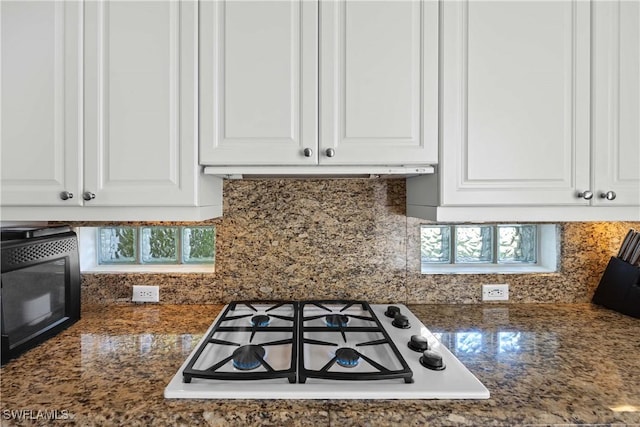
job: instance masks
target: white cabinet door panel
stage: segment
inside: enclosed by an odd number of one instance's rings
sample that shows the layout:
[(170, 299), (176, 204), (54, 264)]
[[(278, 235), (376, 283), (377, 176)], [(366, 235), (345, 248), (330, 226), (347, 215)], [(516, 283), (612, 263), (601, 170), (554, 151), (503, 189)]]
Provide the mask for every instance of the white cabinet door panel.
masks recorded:
[[(367, 164), (372, 165), (437, 163), (438, 107), (438, 25), (439, 3), (434, 1), (353, 1), (338, 0), (321, 2), (320, 77), (320, 164)], [(334, 150), (335, 156), (326, 155), (328, 149)]]
[(192, 162), (196, 148), (197, 76), (197, 4), (193, 2), (164, 1), (114, 2), (97, 1), (86, 3), (85, 87), (86, 97), (86, 125), (85, 190), (95, 193), (96, 197), (86, 206), (153, 205), (189, 205), (194, 203), (194, 166)]
[[(316, 164), (317, 129), (317, 2), (305, 0), (287, 1), (221, 1), (201, 3), (201, 117), (200, 127), (201, 143), (200, 160), (203, 164), (226, 165), (250, 164), (252, 165)], [(306, 147), (313, 151), (307, 158), (303, 153)]]
[[(594, 94), (593, 105), (594, 117), (593, 150), (595, 163), (594, 174), (594, 203), (601, 206), (640, 206), (640, 1), (603, 1), (595, 3), (594, 44)], [(615, 200), (602, 199), (600, 195), (610, 191), (616, 192)]]
[(444, 2), (443, 91), (443, 165), (451, 165), (442, 170), (442, 205), (589, 204), (576, 196), (576, 191), (589, 189), (589, 178), (590, 12), (588, 2), (572, 1), (532, 2), (473, 1), (469, 2)]
[[(0, 5), (1, 33), (1, 84), (1, 199), (3, 205), (44, 206), (69, 206), (81, 204), (82, 116), (82, 4), (78, 2), (26, 1), (1, 1)], [(74, 194), (73, 198), (63, 200), (59, 194), (66, 191)]]

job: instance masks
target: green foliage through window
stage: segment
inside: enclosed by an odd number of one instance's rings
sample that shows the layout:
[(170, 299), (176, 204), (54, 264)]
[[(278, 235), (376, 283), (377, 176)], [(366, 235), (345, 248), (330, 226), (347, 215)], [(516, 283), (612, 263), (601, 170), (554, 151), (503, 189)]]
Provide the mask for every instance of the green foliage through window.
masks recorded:
[(182, 247), (183, 263), (201, 263), (214, 262), (215, 256), (215, 231), (213, 227), (192, 227), (190, 228), (184, 228), (182, 236)]
[(421, 261), (423, 265), (432, 264), (533, 264), (537, 263), (538, 245), (538, 229), (536, 225), (486, 225), (422, 225), (421, 230)]
[(215, 228), (210, 226), (176, 227), (144, 226), (146, 227), (104, 227), (98, 228), (98, 264), (179, 264), (183, 263), (196, 264), (213, 264), (215, 260)]
[(141, 231), (142, 235), (142, 262), (147, 263), (164, 263), (172, 264), (177, 263), (178, 257), (177, 251), (178, 247), (177, 243), (178, 231), (177, 227), (143, 227)]
[(99, 255), (100, 264), (127, 264), (135, 262), (136, 256), (137, 235), (133, 227), (107, 227), (98, 229)]

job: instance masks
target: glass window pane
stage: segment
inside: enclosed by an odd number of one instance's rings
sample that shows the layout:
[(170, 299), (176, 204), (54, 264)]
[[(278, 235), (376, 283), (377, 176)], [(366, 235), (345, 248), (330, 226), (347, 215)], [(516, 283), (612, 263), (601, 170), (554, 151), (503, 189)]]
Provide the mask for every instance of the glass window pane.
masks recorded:
[(498, 251), (498, 263), (537, 263), (536, 225), (509, 225), (507, 226), (498, 226), (498, 233), (499, 244)]
[(521, 351), (521, 332), (498, 332), (498, 354), (513, 353), (517, 353)]
[(137, 241), (136, 230), (132, 227), (102, 227), (98, 229), (98, 264), (131, 264), (136, 262), (136, 255)]
[(144, 263), (177, 263), (178, 260), (177, 251), (178, 246), (177, 241), (178, 236), (177, 227), (142, 227), (141, 255), (141, 261)]
[(492, 262), (492, 245), (493, 235), (491, 226), (456, 226), (455, 229), (456, 232), (455, 263), (488, 263)]
[(214, 263), (215, 257), (215, 231), (214, 227), (184, 227), (182, 230), (182, 261), (185, 263)]
[(458, 332), (456, 334), (455, 349), (456, 355), (473, 354), (477, 354), (483, 351), (483, 346), (482, 333), (478, 332)]
[(421, 259), (422, 263), (450, 263), (450, 226), (421, 226)]

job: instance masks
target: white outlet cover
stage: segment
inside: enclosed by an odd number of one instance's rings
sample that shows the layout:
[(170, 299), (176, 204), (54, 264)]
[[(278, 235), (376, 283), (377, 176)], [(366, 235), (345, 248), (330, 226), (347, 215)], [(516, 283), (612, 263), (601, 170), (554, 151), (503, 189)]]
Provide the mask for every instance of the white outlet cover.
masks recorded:
[(509, 284), (482, 284), (482, 301), (507, 301), (509, 298)]
[(159, 302), (159, 286), (134, 285), (132, 292), (132, 302)]

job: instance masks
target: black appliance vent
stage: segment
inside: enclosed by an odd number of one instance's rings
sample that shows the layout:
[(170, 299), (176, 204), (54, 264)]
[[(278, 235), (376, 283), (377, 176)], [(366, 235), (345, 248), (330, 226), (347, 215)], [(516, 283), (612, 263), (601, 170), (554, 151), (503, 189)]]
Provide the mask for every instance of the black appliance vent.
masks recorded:
[(74, 251), (77, 249), (77, 241), (75, 236), (65, 239), (57, 239), (52, 241), (46, 242), (3, 250), (2, 256), (3, 260), (3, 268), (17, 266), (39, 260), (45, 260), (48, 258)]

